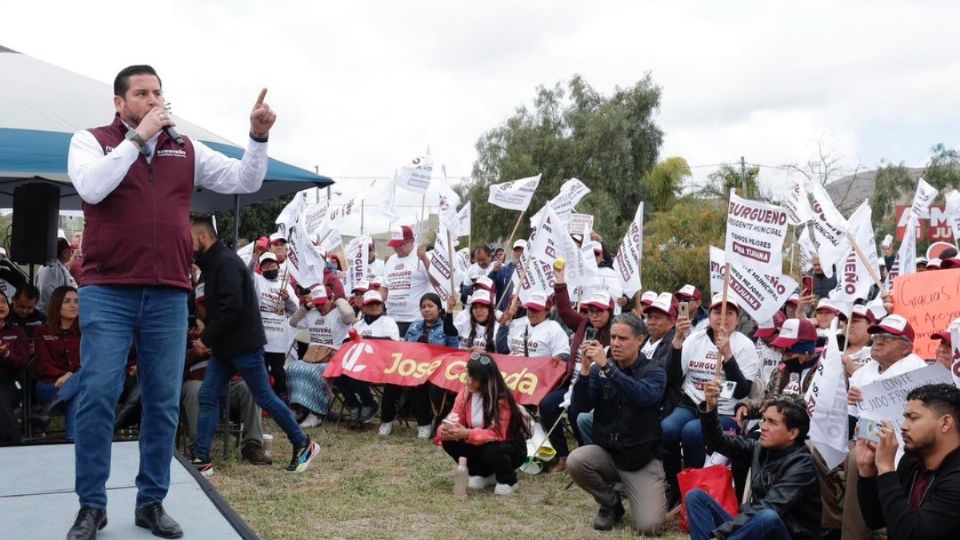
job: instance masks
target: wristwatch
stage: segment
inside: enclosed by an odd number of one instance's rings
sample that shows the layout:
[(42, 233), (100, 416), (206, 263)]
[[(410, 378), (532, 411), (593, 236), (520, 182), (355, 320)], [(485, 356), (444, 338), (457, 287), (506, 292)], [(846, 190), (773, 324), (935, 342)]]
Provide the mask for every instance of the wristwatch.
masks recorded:
[(136, 131), (131, 129), (125, 134), (125, 139), (132, 141), (139, 146), (139, 152), (146, 156), (149, 155), (149, 150), (147, 147), (147, 143)]

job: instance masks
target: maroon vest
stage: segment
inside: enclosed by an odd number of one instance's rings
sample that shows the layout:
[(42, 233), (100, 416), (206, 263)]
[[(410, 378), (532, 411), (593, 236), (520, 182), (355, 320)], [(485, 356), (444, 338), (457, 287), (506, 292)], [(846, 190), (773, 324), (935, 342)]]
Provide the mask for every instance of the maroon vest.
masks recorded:
[[(82, 285), (120, 285), (167, 286), (190, 290), (190, 272), (193, 254), (189, 215), (191, 198), (195, 183), (195, 157), (192, 142), (186, 137), (183, 149), (161, 132), (150, 164), (141, 153), (130, 167), (127, 174), (118, 186), (98, 204), (83, 203), (85, 225), (83, 243)], [(127, 129), (118, 116), (111, 125), (89, 129), (107, 154), (124, 141)]]

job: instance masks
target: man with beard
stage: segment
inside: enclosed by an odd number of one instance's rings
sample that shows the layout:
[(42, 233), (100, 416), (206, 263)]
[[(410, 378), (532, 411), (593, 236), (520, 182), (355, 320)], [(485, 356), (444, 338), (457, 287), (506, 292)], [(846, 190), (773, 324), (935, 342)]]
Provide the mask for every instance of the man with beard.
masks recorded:
[(859, 473), (858, 497), (863, 518), (871, 529), (886, 527), (889, 540), (935, 540), (955, 538), (960, 524), (960, 462), (958, 422), (960, 418), (960, 390), (948, 383), (920, 386), (909, 393), (900, 428), (904, 444), (905, 455), (895, 467), (895, 458), (899, 446), (892, 422), (884, 421), (879, 433), (879, 444), (859, 439), (856, 443), (856, 460)]

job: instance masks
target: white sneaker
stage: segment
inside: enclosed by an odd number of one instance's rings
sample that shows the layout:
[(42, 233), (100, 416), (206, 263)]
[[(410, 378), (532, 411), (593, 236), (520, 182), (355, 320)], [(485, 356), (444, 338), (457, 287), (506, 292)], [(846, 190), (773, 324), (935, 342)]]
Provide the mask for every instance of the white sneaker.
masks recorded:
[(518, 483), (513, 484), (513, 485), (497, 483), (493, 493), (496, 495), (511, 495), (515, 493), (518, 487)]
[(393, 422), (389, 422), (387, 423), (381, 423), (378, 430), (378, 435), (383, 436), (389, 436), (392, 432)]
[(418, 426), (417, 437), (420, 439), (430, 439), (431, 434), (432, 430), (432, 425), (426, 425), (424, 426)]
[(318, 426), (321, 424), (322, 420), (317, 416), (311, 413), (298, 425), (302, 428), (313, 428)]
[(495, 475), (491, 475), (486, 477), (480, 476), (469, 476), (467, 487), (470, 489), (479, 490), (496, 484)]

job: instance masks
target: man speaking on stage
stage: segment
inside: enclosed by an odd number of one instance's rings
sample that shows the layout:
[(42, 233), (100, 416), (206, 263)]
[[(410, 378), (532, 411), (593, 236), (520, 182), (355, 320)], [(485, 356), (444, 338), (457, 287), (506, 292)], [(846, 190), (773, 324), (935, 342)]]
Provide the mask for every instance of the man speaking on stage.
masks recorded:
[(115, 116), (111, 124), (75, 133), (70, 143), (68, 173), (83, 202), (84, 222), (82, 284), (80, 291), (81, 363), (75, 445), (76, 477), (75, 488), (81, 507), (67, 539), (92, 539), (107, 524), (105, 484), (109, 476), (115, 409), (123, 381), (128, 351), (135, 340), (143, 410), (139, 442), (140, 458), (134, 523), (163, 538), (179, 538), (184, 532), (161, 506), (169, 488), (170, 468), (178, 420), (187, 326), (187, 294), (191, 287), (192, 244), (189, 213), (192, 193), (197, 186), (222, 193), (250, 193), (260, 189), (267, 170), (267, 138), (277, 116), (264, 101), (267, 89), (262, 89), (250, 115), (249, 143), (241, 160), (234, 160), (176, 133), (173, 120), (166, 110), (160, 78), (151, 66), (137, 65), (124, 68), (114, 79)]

